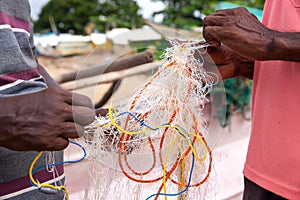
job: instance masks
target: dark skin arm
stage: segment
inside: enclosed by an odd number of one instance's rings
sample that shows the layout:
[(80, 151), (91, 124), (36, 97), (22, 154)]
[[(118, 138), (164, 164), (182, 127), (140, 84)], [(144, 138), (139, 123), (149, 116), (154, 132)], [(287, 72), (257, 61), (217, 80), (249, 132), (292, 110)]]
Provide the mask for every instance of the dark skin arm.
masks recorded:
[(46, 70), (42, 65), (38, 63), (38, 67), (37, 68), (39, 72), (44, 78), (46, 81), (48, 87), (52, 87), (56, 88), (61, 89), (63, 88), (50, 76)]
[(208, 47), (207, 52), (205, 55), (205, 65), (213, 66), (217, 65), (222, 80), (229, 78), (238, 77), (242, 77), (246, 78), (251, 79), (253, 78), (254, 66), (254, 61), (241, 56), (235, 53), (226, 46), (222, 45), (217, 47), (212, 46)]
[(79, 138), (84, 132), (84, 126), (90, 124), (94, 119), (95, 114), (92, 108), (92, 103), (90, 99), (82, 95), (71, 93), (60, 88), (60, 87), (48, 74), (40, 65), (38, 70), (45, 78), (49, 88), (42, 91), (29, 94), (4, 98), (0, 98), (0, 103), (1, 107), (0, 112), (0, 145), (12, 150), (22, 151), (37, 150), (35, 151), (51, 150), (61, 150), (67, 147), (69, 143), (68, 138)]
[(76, 138), (81, 136), (84, 130), (83, 127), (93, 121), (94, 112), (90, 107), (91, 105), (90, 100), (81, 96), (72, 94), (63, 90), (55, 88), (50, 88), (42, 91), (30, 94), (16, 96), (4, 98), (0, 98), (1, 109), (0, 110), (0, 132), (0, 145), (13, 150), (24, 151), (35, 150), (39, 151), (46, 150), (62, 150), (68, 146), (68, 138)]
[(241, 76), (251, 78), (253, 75), (254, 60), (280, 60), (300, 62), (300, 32), (279, 32), (268, 28), (258, 21), (256, 17), (244, 8), (234, 8), (236, 9), (221, 10), (205, 18), (204, 23), (204, 31), (203, 35), (207, 42), (214, 47), (209, 48), (208, 52), (219, 68), (223, 78), (229, 78), (237, 76)]
[[(47, 83), (48, 87), (53, 87), (61, 89), (63, 88), (48, 74), (48, 73), (44, 67), (39, 64), (38, 65), (38, 72), (39, 70), (40, 74), (42, 74), (45, 79)], [(100, 109), (96, 109), (95, 112), (96, 116), (103, 115), (101, 116), (106, 115), (107, 111), (107, 109), (99, 108)], [(93, 103), (89, 102), (88, 105), (88, 107), (92, 108), (91, 104)], [(73, 93), (73, 95), (78, 95), (80, 94)], [(83, 96), (82, 98), (87, 98)]]

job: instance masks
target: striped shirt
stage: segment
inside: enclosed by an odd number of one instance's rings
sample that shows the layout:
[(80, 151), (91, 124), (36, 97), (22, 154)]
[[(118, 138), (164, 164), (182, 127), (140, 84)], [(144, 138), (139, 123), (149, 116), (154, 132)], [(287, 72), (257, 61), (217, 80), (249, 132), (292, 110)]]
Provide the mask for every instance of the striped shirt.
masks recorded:
[[(0, 0), (0, 98), (6, 98), (10, 96), (26, 94), (39, 91), (48, 88), (43, 78), (37, 70), (37, 64), (34, 53), (33, 34), (32, 36), (30, 21), (30, 6), (28, 0)], [(37, 154), (37, 152), (16, 152), (0, 147), (0, 199), (20, 200), (53, 199), (63, 199), (63, 192), (51, 195), (40, 192), (37, 187), (31, 186), (28, 175), (28, 170), (31, 163)], [(64, 178), (64, 173), (63, 166), (59, 166), (55, 175), (43, 169), (35, 173), (34, 178), (38, 179), (40, 183), (46, 182), (51, 183), (57, 182), (59, 184), (63, 184)], [(59, 152), (55, 154), (55, 159), (58, 163), (63, 160), (63, 152)], [(45, 155), (34, 165), (37, 167), (45, 165)]]
[(30, 6), (28, 1), (22, 0), (0, 0), (0, 45), (1, 43), (0, 52), (0, 97), (23, 94), (40, 90), (46, 88), (46, 85), (42, 77), (37, 70), (37, 65), (34, 54), (33, 48), (34, 48), (32, 35), (30, 30)]

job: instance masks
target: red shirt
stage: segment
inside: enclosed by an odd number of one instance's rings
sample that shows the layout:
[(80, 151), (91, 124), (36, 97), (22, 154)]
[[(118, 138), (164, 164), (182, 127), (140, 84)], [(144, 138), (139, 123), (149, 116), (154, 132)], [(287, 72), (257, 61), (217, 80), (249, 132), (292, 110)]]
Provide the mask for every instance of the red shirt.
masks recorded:
[[(267, 61), (263, 62), (256, 62), (254, 70), (252, 106), (252, 129), (244, 173), (246, 177), (262, 187), (288, 199), (300, 200), (300, 63), (280, 61)], [(300, 32), (300, 0), (267, 0), (265, 5), (263, 23), (268, 27), (274, 30), (285, 32)]]

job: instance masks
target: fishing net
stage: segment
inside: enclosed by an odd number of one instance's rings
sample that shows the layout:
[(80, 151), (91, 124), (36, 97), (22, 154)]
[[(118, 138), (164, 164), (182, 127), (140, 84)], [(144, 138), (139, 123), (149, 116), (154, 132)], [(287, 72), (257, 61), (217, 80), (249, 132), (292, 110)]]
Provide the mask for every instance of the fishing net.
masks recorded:
[[(177, 40), (169, 40), (171, 46), (165, 49), (161, 66), (148, 82), (137, 88), (129, 98), (116, 105), (112, 103), (106, 116), (98, 116), (93, 124), (88, 126), (80, 142), (86, 149), (89, 159), (93, 161), (92, 167), (89, 171), (88, 183), (85, 194), (85, 199), (147, 199), (205, 199), (206, 191), (211, 190), (213, 186), (211, 182), (213, 163), (212, 148), (218, 134), (211, 136), (212, 124), (211, 116), (213, 95), (212, 89), (218, 82), (218, 74), (205, 69), (203, 56), (206, 52), (207, 44), (193, 41), (181, 42)], [(209, 118), (205, 113), (209, 111)]]

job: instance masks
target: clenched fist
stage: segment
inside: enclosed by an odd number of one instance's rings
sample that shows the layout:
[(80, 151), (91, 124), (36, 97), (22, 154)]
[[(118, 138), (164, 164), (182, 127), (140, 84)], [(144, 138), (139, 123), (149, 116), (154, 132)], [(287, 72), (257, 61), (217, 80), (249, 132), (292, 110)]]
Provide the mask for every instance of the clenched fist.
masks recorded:
[(268, 28), (258, 21), (258, 19), (245, 8), (240, 7), (240, 8), (220, 10), (213, 14), (208, 16), (204, 20), (204, 31), (203, 35), (207, 42), (216, 46), (220, 45), (222, 43), (235, 52), (235, 53), (253, 60), (264, 60), (268, 59), (267, 53), (273, 53), (274, 49), (272, 49), (273, 42), (275, 31)]
[(61, 89), (51, 88), (47, 89), (36, 93), (10, 97), (0, 99), (1, 110), (0, 111), (0, 145), (13, 150), (23, 151), (34, 150), (38, 151), (47, 150), (62, 150), (68, 146), (68, 138), (78, 138), (84, 133), (84, 126), (90, 124), (94, 119), (95, 114), (92, 107), (92, 103), (90, 99), (82, 95), (71, 93)]

